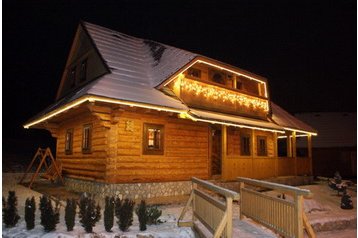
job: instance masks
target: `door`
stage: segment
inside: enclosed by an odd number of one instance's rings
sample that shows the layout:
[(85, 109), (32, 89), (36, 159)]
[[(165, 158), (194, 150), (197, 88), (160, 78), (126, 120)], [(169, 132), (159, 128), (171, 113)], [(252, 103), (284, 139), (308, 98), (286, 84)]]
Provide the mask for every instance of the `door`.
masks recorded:
[(222, 156), (221, 147), (222, 149), (221, 142), (221, 127), (217, 126), (212, 126), (211, 129), (211, 174), (213, 178), (217, 177), (221, 175), (222, 161)]

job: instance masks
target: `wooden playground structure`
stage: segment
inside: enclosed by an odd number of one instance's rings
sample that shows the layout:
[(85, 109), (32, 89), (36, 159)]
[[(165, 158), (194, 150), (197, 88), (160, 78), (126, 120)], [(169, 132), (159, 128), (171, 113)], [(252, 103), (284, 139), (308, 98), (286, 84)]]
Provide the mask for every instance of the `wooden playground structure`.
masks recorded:
[[(51, 181), (51, 182), (55, 182), (58, 178), (60, 180), (62, 184), (64, 184), (64, 180), (62, 176), (62, 166), (60, 162), (61, 161), (56, 161), (51, 152), (50, 148), (47, 147), (46, 149), (38, 148), (38, 149), (31, 162), (27, 168), (25, 173), (24, 174), (19, 183), (22, 184), (30, 171), (35, 164), (36, 161), (40, 161), (35, 172), (32, 176), (30, 182), (27, 188), (31, 188), (36, 178), (39, 174), (42, 167), (45, 166), (46, 169), (44, 174), (41, 174), (40, 177)], [(47, 161), (48, 157), (50, 161)]]

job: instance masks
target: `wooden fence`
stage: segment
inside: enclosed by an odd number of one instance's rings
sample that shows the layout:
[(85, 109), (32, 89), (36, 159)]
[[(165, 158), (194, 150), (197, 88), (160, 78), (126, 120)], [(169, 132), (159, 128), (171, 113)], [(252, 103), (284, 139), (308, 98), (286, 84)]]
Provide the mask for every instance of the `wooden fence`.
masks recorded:
[[(197, 220), (209, 231), (214, 238), (221, 237), (225, 237), (232, 238), (232, 204), (233, 200), (237, 200), (239, 198), (239, 194), (230, 190), (218, 186), (206, 181), (195, 178), (192, 178), (193, 187), (189, 199), (178, 220), (178, 227), (189, 226), (194, 228), (199, 234), (203, 236), (202, 228), (197, 224)], [(193, 212), (192, 220), (188, 222), (182, 221), (186, 212), (191, 205)], [(225, 199), (220, 199), (220, 196), (224, 197)]]
[[(240, 177), (236, 179), (240, 182), (240, 219), (245, 216), (250, 218), (276, 231), (285, 237), (290, 237), (303, 238), (304, 227), (310, 237), (315, 237), (314, 231), (308, 221), (303, 208), (303, 196), (311, 196), (311, 191), (304, 189), (300, 189), (295, 187), (268, 182), (252, 179)], [(293, 197), (293, 201), (282, 199), (284, 198), (273, 197), (261, 192), (255, 191), (252, 186), (258, 187), (266, 189), (274, 190), (291, 195)], [(245, 185), (250, 185), (251, 188), (245, 187)]]

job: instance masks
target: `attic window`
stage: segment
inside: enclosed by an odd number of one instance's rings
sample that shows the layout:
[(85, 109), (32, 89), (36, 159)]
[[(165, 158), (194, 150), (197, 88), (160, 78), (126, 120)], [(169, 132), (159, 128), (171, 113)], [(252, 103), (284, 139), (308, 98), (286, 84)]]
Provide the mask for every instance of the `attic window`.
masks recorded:
[(221, 72), (217, 71), (210, 71), (210, 79), (214, 82), (220, 84), (225, 84), (225, 74)]
[(189, 68), (187, 72), (187, 75), (195, 78), (201, 78), (201, 70), (194, 68)]
[(73, 88), (75, 86), (76, 82), (76, 66), (75, 66), (71, 68), (68, 75), (68, 80), (70, 83), (71, 88)]
[(86, 59), (82, 61), (80, 65), (79, 78), (80, 82), (82, 82), (86, 81), (87, 71), (87, 59)]

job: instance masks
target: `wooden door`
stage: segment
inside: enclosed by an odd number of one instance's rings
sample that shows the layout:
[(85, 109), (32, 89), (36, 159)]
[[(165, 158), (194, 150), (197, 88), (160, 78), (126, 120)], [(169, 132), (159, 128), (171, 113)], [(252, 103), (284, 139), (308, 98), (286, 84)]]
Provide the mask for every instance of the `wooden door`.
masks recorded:
[(221, 128), (219, 127), (212, 127), (211, 130), (211, 137), (212, 135), (211, 142), (211, 175), (214, 176), (221, 175), (222, 168), (222, 164), (221, 147), (222, 149), (221, 142)]

